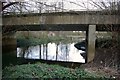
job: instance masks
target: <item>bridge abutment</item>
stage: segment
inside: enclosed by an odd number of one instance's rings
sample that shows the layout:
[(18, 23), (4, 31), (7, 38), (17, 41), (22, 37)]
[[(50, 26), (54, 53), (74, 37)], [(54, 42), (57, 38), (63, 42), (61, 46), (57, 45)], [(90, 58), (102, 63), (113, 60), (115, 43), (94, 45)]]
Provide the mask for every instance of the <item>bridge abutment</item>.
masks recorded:
[(17, 56), (16, 52), (17, 54), (16, 48), (17, 50), (17, 43), (15, 38), (9, 37), (4, 37), (6, 38), (2, 38), (2, 64), (3, 62), (2, 66), (4, 69), (4, 67), (9, 65), (12, 64), (16, 64), (17, 60)]
[[(13, 51), (16, 51), (17, 47), (17, 41), (15, 37), (14, 38), (14, 33), (13, 35), (4, 37), (2, 39), (2, 53), (5, 54), (9, 53)], [(16, 57), (16, 54), (12, 54), (15, 55)]]

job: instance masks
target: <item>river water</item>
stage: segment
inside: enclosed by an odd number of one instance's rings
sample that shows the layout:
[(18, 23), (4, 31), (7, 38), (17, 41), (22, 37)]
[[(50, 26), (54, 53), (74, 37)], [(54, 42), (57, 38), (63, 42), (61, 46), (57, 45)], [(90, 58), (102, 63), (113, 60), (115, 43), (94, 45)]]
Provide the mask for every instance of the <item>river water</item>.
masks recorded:
[(47, 60), (58, 61), (73, 62), (85, 63), (85, 59), (82, 57), (80, 53), (82, 53), (85, 51), (79, 50), (76, 48), (74, 46), (75, 43), (71, 43), (65, 44), (60, 42), (59, 44), (53, 43), (43, 44), (34, 46), (22, 47), (17, 47), (17, 57), (23, 57), (27, 59), (38, 59)]

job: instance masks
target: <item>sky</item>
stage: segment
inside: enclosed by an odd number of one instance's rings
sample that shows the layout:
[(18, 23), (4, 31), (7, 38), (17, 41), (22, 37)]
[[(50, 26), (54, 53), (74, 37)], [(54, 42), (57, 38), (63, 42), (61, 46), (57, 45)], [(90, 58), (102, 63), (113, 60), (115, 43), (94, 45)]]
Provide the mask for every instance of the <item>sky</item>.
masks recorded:
[[(80, 2), (84, 2), (91, 1), (100, 2), (101, 1), (108, 2), (112, 1), (110, 2), (115, 1), (113, 2), (118, 1), (120, 1), (120, 0), (64, 0), (63, 1), (67, 1)], [(40, 2), (38, 1), (47, 2), (45, 1), (50, 2), (62, 1), (62, 0), (0, 0), (1, 1), (12, 1), (10, 2), (15, 1), (20, 1), (18, 2), (27, 1), (35, 1)]]
[[(36, 6), (35, 2), (47, 2), (44, 4), (50, 5), (56, 3), (62, 2), (63, 1), (64, 5), (64, 11), (79, 11), (94, 10), (100, 10), (100, 7), (96, 6), (98, 7), (95, 6), (96, 3), (99, 4), (101, 3), (99, 2), (105, 2), (105, 5), (110, 6), (110, 3), (108, 2), (116, 2), (120, 1), (120, 0), (2, 0), (3, 1), (11, 2), (15, 1), (28, 2), (32, 4), (32, 7), (28, 8), (32, 10), (37, 10), (37, 8), (35, 8)], [(104, 9), (104, 8), (102, 5), (103, 9)], [(92, 2), (96, 2), (94, 3)]]

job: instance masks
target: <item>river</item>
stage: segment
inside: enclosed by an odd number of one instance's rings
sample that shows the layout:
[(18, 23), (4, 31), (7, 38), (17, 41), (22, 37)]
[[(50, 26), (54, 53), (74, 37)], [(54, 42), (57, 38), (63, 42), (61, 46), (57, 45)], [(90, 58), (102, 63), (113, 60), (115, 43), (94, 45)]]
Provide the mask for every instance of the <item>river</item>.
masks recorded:
[(43, 44), (34, 46), (21, 47), (17, 47), (17, 57), (23, 57), (27, 59), (39, 59), (46, 60), (59, 61), (68, 62), (72, 62), (85, 63), (85, 59), (82, 57), (80, 53), (82, 53), (85, 51), (79, 50), (76, 48), (74, 46), (75, 43), (69, 43), (65, 44), (60, 42), (58, 44), (54, 43)]

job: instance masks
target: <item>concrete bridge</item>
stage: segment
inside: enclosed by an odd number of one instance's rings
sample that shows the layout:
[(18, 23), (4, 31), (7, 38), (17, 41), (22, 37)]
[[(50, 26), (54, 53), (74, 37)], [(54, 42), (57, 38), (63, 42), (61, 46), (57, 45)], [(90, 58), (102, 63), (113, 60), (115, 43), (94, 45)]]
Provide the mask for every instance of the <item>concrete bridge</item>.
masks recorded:
[(38, 13), (24, 14), (8, 15), (4, 15), (3, 18), (3, 26), (10, 26), (6, 28), (2, 31), (7, 31), (8, 29), (11, 30), (17, 28), (17, 30), (34, 30), (32, 31), (41, 30), (56, 30), (54, 31), (59, 30), (85, 30), (85, 31), (87, 30), (87, 26), (93, 24), (91, 25), (96, 25), (96, 27), (98, 31), (103, 30), (118, 30), (118, 29), (120, 22), (120, 11), (81, 11), (77, 12), (64, 12), (48, 13)]
[(12, 31), (46, 31), (86, 31), (87, 45), (87, 51), (86, 51), (88, 55), (87, 54), (87, 58), (86, 62), (89, 62), (93, 60), (94, 59), (95, 51), (95, 31), (120, 31), (120, 15), (120, 11), (81, 11), (77, 12), (77, 11), (75, 12), (66, 12), (48, 13), (37, 13), (25, 14), (7, 15), (3, 15), (3, 33), (9, 32)]

